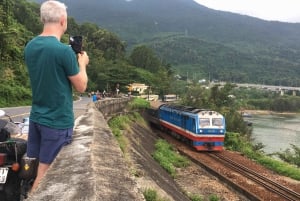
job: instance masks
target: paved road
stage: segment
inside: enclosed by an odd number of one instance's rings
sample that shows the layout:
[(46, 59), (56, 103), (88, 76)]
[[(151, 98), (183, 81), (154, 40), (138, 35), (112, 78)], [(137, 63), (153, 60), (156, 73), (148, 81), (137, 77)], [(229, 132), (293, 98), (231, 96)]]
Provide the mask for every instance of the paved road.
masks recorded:
[[(14, 121), (21, 121), (24, 119), (22, 118), (28, 117), (30, 112), (31, 106), (22, 106), (18, 107), (14, 107), (4, 108), (0, 108), (0, 110), (4, 110), (8, 116), (9, 114), (13, 120)], [(77, 117), (85, 112), (86, 106), (88, 103), (92, 102), (92, 99), (87, 97), (81, 97), (80, 100), (74, 102), (74, 108), (75, 118), (77, 118)]]

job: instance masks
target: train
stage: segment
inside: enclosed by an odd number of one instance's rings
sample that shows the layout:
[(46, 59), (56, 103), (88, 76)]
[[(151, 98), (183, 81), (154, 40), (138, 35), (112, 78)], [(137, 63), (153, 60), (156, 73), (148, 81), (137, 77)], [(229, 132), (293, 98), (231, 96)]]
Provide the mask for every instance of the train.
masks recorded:
[(171, 134), (177, 138), (189, 142), (187, 143), (198, 151), (220, 151), (224, 150), (224, 142), (226, 130), (226, 126), (225, 119), (223, 115), (213, 110), (201, 109), (193, 107), (173, 104), (162, 104), (156, 109), (152, 108), (147, 110), (147, 118), (151, 124), (158, 126), (163, 130)]
[(173, 102), (178, 100), (178, 98), (176, 94), (166, 94), (165, 96), (164, 94), (162, 100), (165, 102)]

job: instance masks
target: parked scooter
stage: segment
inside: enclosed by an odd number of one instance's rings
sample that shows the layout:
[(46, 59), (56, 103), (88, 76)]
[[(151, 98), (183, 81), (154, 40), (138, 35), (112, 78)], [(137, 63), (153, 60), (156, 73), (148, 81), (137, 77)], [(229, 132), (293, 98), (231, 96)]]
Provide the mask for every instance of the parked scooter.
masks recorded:
[(12, 135), (17, 136), (17, 135), (22, 136), (22, 132), (27, 123), (25, 118), (23, 122), (13, 122), (10, 116), (6, 115), (4, 111), (0, 110), (0, 117), (7, 117), (0, 119), (0, 201), (19, 201), (27, 198), (27, 194), (35, 178), (36, 174), (37, 160), (26, 157), (27, 141), (21, 138), (12, 137)]
[(21, 161), (19, 175), (19, 179), (21, 179), (20, 188), (20, 201), (22, 201), (28, 197), (28, 194), (33, 184), (37, 174), (38, 160), (35, 158), (29, 158), (25, 153), (22, 158)]

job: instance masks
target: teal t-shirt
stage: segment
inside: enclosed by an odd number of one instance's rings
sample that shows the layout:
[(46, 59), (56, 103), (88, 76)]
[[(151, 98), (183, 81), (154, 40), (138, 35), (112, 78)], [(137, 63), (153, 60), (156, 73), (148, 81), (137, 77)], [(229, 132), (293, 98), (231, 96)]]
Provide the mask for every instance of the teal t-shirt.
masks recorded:
[(31, 121), (53, 128), (61, 129), (72, 128), (74, 125), (73, 100), (72, 95), (72, 86), (68, 76), (79, 74), (79, 68), (75, 53), (70, 46), (62, 43), (55, 37), (51, 36), (38, 36), (34, 38), (26, 45), (24, 55), (30, 79), (32, 91), (32, 106), (30, 116)]

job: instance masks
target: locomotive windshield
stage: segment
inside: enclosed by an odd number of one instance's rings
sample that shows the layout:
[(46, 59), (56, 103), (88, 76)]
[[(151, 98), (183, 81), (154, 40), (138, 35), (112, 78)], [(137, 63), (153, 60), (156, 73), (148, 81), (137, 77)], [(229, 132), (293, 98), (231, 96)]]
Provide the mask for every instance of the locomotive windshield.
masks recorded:
[(200, 127), (206, 127), (213, 126), (217, 126), (219, 127), (223, 125), (223, 121), (222, 118), (200, 118), (199, 123), (200, 123)]
[(222, 126), (222, 118), (212, 118), (212, 125), (215, 126)]
[(210, 126), (210, 119), (208, 118), (200, 118), (199, 122), (200, 120), (200, 127), (203, 127)]

